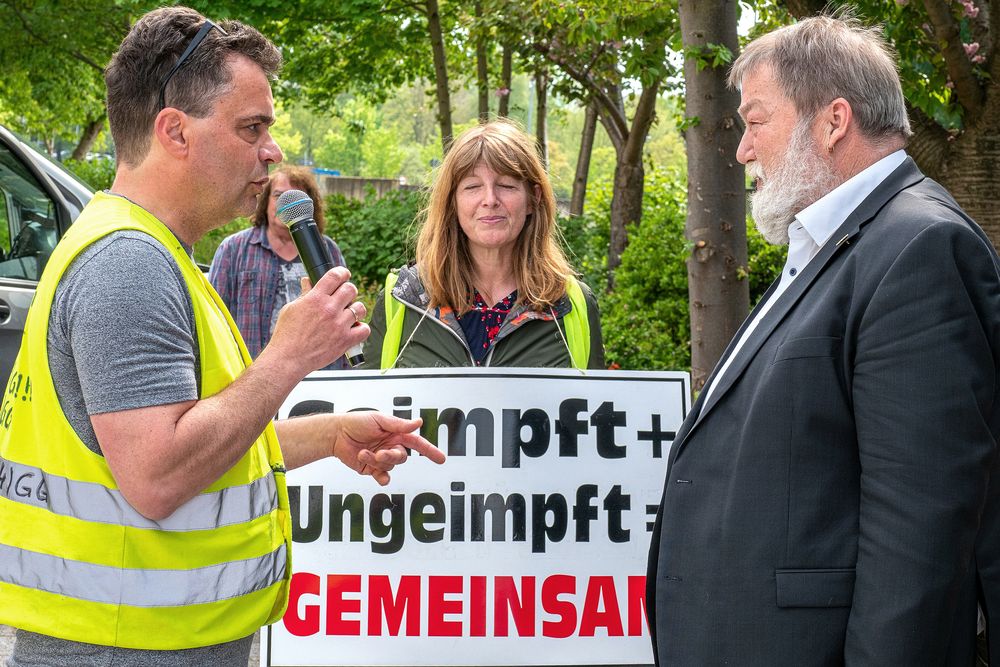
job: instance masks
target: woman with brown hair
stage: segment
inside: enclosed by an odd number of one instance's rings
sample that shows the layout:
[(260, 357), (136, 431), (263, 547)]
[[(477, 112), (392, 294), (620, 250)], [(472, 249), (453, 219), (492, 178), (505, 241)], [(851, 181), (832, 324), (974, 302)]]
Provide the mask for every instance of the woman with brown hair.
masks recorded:
[(603, 349), (597, 303), (589, 289), (577, 280), (559, 245), (554, 194), (532, 140), (509, 122), (495, 121), (466, 130), (454, 142), (441, 165), (430, 194), (416, 248), (416, 263), (389, 275), (370, 322), (372, 333), (365, 345), (366, 367), (502, 366), (604, 368)]
[[(255, 211), (251, 217), (252, 227), (233, 234), (222, 241), (212, 261), (209, 279), (229, 309), (251, 354), (255, 358), (269, 342), (279, 312), (284, 305), (301, 294), (301, 279), (306, 273), (287, 227), (276, 216), (276, 203), (281, 194), (291, 189), (304, 191), (314, 201), (314, 218), (320, 231), (324, 230), (323, 202), (315, 179), (310, 168), (284, 165), (272, 173), (260, 197)], [(346, 266), (339, 247), (331, 238), (324, 236), (336, 266)], [(328, 368), (349, 368), (345, 360), (341, 359)]]

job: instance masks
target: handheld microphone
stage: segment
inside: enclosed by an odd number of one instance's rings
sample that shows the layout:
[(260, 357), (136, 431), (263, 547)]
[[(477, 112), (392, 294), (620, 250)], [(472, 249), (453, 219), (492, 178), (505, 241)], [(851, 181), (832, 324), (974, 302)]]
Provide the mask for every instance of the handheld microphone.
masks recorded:
[[(321, 277), (335, 266), (329, 249), (322, 237), (313, 218), (314, 210), (314, 202), (306, 193), (299, 190), (288, 190), (279, 196), (276, 205), (276, 217), (287, 226), (297, 249), (301, 261), (311, 282), (315, 286)], [(350, 347), (346, 354), (348, 361), (353, 367), (365, 362), (361, 343)]]

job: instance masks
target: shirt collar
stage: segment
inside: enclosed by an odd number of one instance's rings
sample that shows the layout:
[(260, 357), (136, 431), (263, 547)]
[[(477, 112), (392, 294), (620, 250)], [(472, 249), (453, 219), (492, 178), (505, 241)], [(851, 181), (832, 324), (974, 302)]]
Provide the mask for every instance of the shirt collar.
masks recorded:
[(249, 241), (252, 244), (258, 244), (270, 250), (270, 245), (266, 235), (266, 226), (258, 226), (254, 225), (251, 229)]
[(795, 217), (817, 246), (823, 246), (836, 230), (848, 217), (906, 158), (905, 152), (900, 149), (874, 163), (845, 182), (798, 213)]

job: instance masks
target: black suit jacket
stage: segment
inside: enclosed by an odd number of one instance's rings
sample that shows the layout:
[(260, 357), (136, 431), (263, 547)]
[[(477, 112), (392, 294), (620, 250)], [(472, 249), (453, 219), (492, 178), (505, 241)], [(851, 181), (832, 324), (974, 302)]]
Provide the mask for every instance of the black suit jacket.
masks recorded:
[(997, 467), (1000, 430), (1000, 280), (997, 256), (987, 238), (939, 185), (925, 178), (908, 158), (858, 207), (775, 303), (734, 359), (707, 402), (700, 397), (676, 436), (668, 464), (663, 499), (652, 538), (647, 583), (648, 615), (658, 665), (972, 665), (978, 597), (988, 612), (1000, 609), (990, 603), (1000, 587), (997, 559), (1000, 497), (989, 481)]

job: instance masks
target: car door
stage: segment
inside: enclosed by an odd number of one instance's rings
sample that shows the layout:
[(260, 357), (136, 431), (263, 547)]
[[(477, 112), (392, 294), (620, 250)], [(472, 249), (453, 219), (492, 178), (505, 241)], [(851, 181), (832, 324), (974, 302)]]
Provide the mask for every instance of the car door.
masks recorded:
[(79, 213), (92, 194), (87, 188), (4, 128), (0, 126), (0, 378), (0, 382), (6, 382), (19, 347), (27, 313), (33, 297), (36, 284), (56, 243)]

